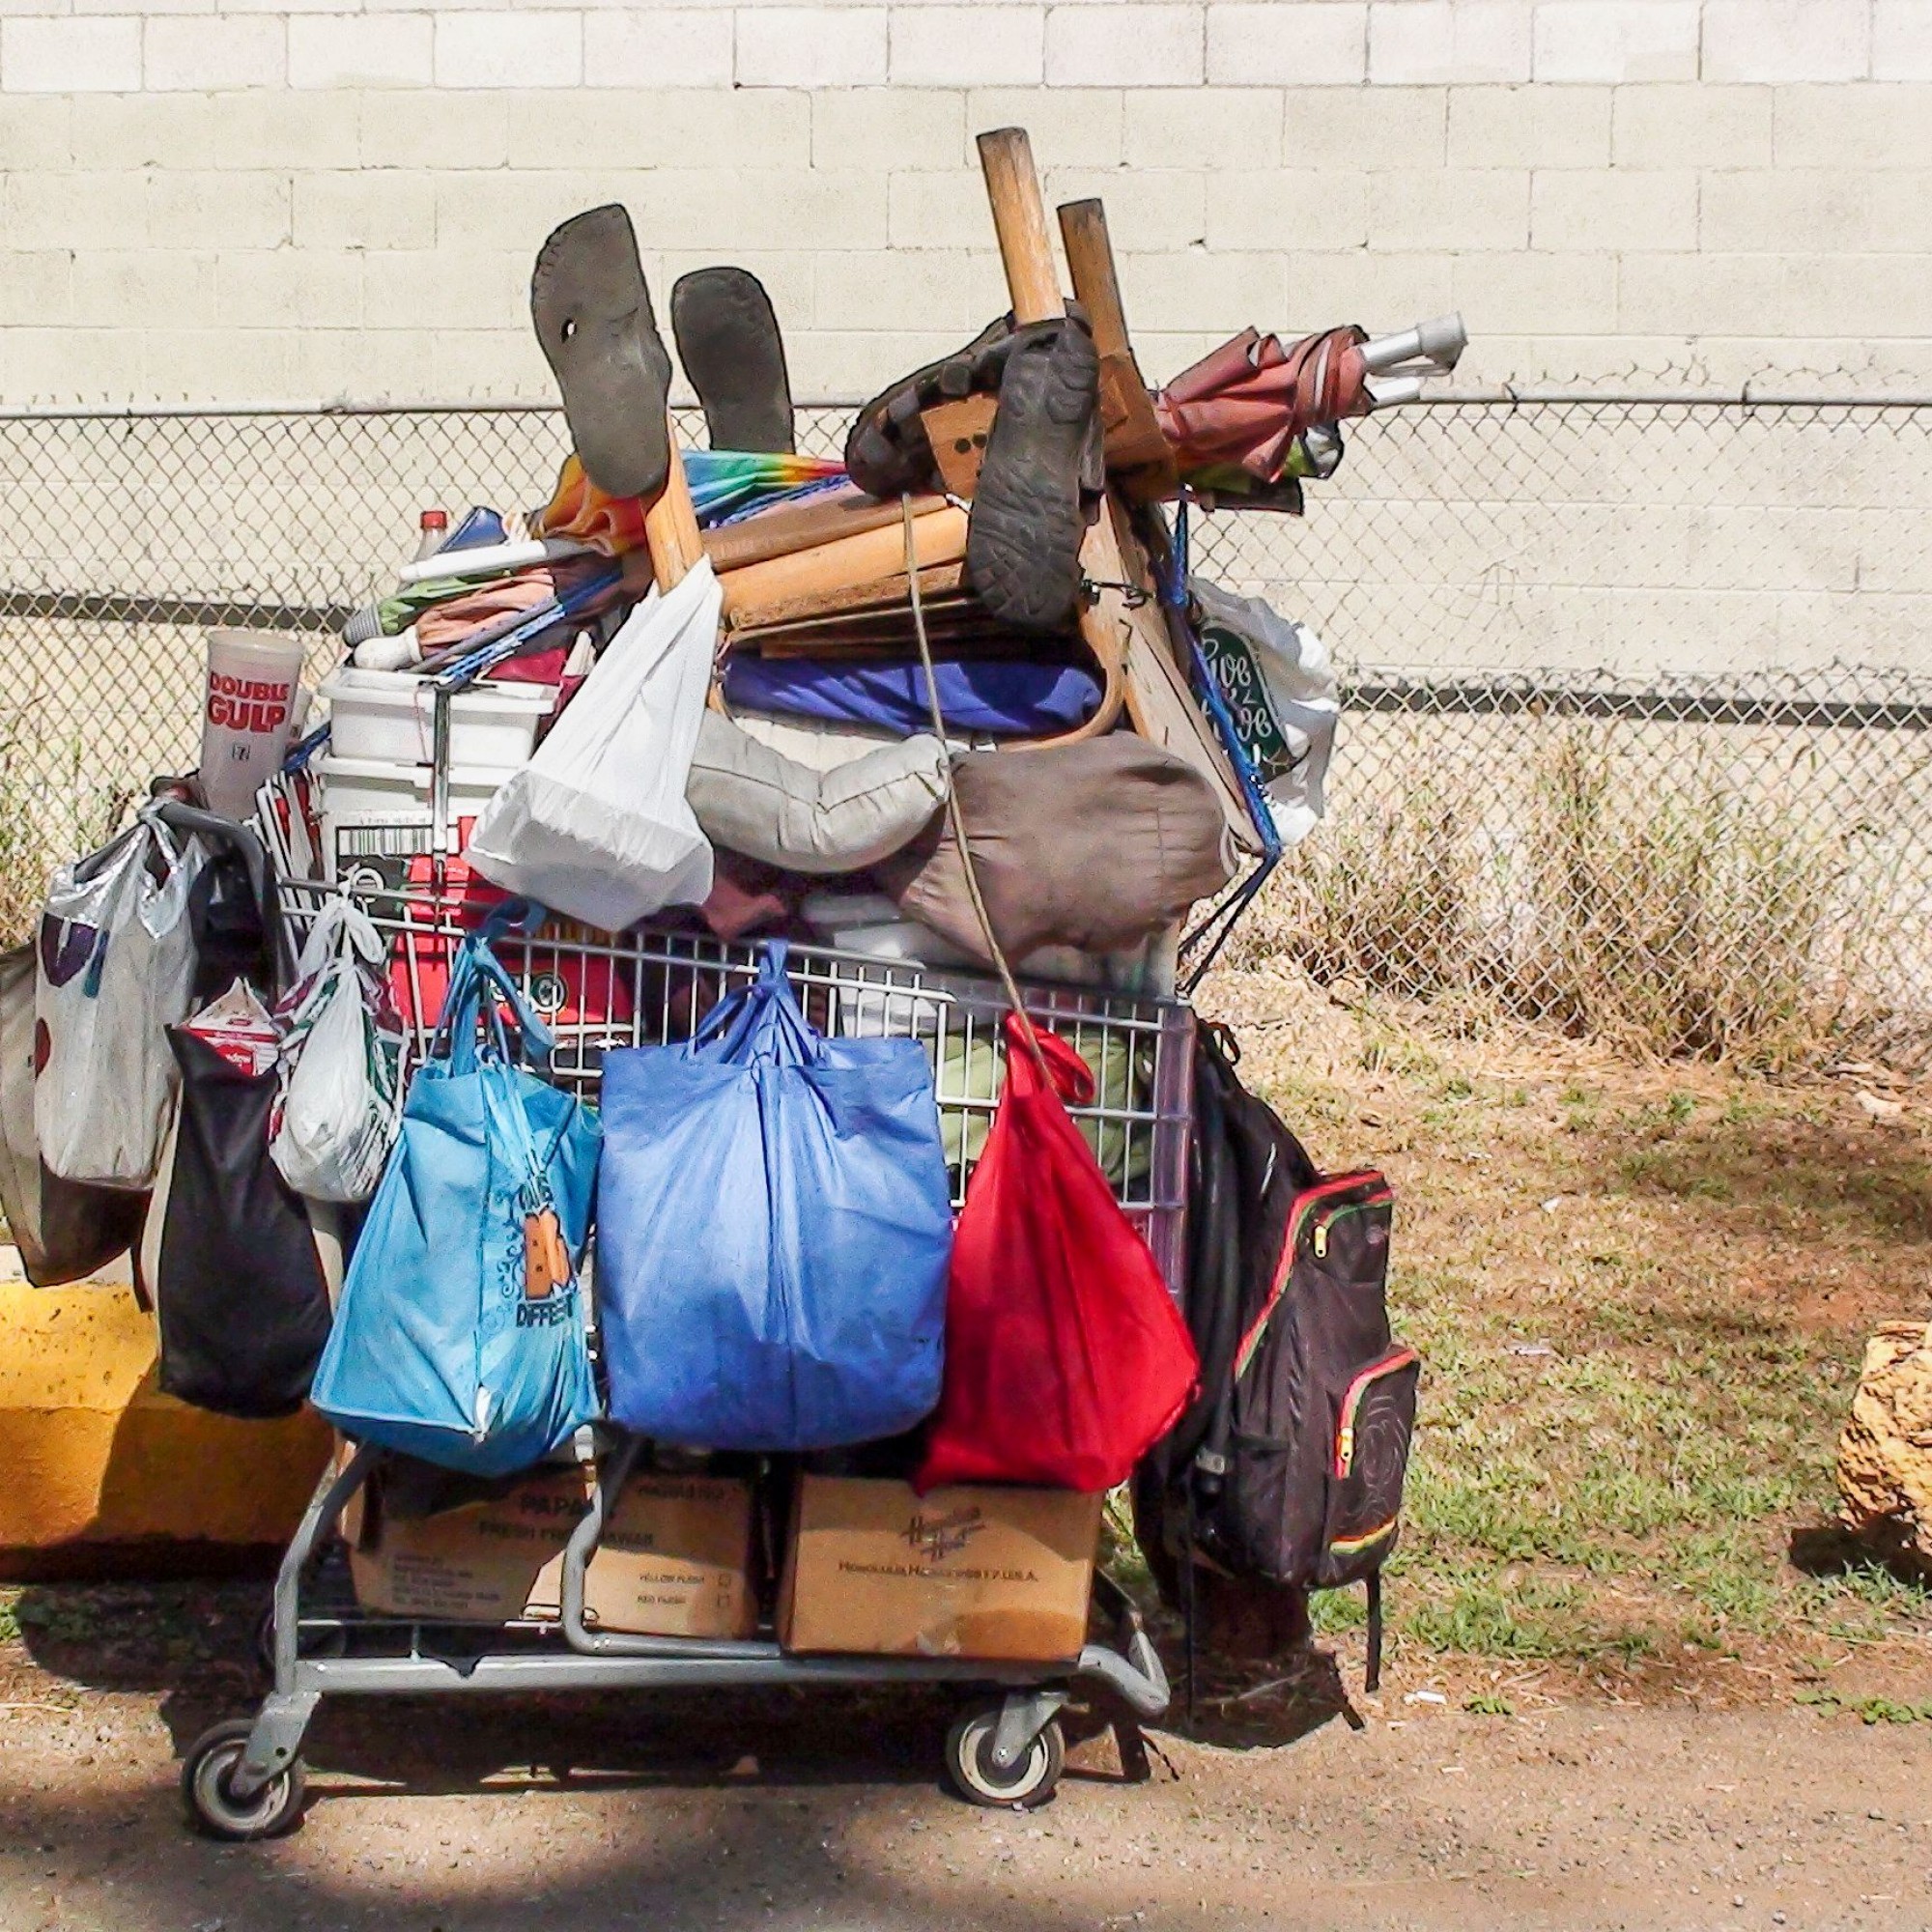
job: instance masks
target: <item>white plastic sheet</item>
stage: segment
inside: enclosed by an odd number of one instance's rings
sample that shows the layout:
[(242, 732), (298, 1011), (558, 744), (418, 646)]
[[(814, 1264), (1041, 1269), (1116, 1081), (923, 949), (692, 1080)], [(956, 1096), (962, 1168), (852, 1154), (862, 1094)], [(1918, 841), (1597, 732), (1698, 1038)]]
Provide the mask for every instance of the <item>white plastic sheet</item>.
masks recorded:
[(712, 850), (685, 797), (718, 634), (722, 595), (709, 562), (701, 562), (666, 595), (655, 592), (632, 612), (530, 763), (512, 776), (479, 814), (466, 857), (480, 873), (497, 885), (599, 929), (618, 931), (667, 905), (700, 903), (712, 889)]
[(50, 888), (40, 930), (35, 1009), (41, 1054), (34, 1094), (35, 1127), (43, 1157), (52, 1173), (71, 1180), (136, 1190), (152, 1186), (178, 1073), (165, 1030), (187, 1016), (196, 961), (187, 901), (206, 856), (197, 839), (181, 839), (146, 814), (99, 852), (59, 868)]

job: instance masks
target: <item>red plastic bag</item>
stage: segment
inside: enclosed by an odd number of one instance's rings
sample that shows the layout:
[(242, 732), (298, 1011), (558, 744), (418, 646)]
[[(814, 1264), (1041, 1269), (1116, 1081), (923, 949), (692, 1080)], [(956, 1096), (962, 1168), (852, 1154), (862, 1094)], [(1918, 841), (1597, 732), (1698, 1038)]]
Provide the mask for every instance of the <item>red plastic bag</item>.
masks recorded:
[[(956, 1227), (950, 1272), (943, 1392), (916, 1486), (922, 1491), (952, 1483), (1010, 1482), (1099, 1492), (1125, 1480), (1144, 1452), (1173, 1425), (1196, 1387), (1200, 1368), (1191, 1336), (1146, 1244), (1120, 1209), (1094, 1155), (1062, 1102), (1092, 1100), (1094, 1075), (1070, 1044), (1008, 1016), (1006, 1086)], [(1043, 1077), (1029, 1032), (1052, 1078)]]

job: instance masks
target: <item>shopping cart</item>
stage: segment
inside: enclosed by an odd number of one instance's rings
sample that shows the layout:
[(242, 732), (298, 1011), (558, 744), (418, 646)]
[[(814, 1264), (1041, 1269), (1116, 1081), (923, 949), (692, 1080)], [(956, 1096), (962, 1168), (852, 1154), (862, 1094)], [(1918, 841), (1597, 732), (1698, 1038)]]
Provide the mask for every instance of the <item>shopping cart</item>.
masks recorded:
[[(559, 1614), (483, 1626), (378, 1615), (344, 1602), (309, 1603), (345, 1511), (382, 1463), (384, 1453), (365, 1444), (324, 1478), (281, 1563), (263, 1641), (274, 1685), (255, 1717), (214, 1725), (189, 1748), (182, 1781), (191, 1816), (210, 1834), (238, 1841), (270, 1836), (295, 1823), (303, 1799), (302, 1737), (324, 1696), (690, 1688), (729, 1685), (952, 1684), (981, 1691), (948, 1734), (946, 1767), (962, 1797), (990, 1805), (1039, 1804), (1053, 1791), (1065, 1759), (1058, 1715), (1076, 1680), (1108, 1687), (1138, 1718), (1158, 1718), (1170, 1699), (1165, 1672), (1127, 1594), (1097, 1570), (1094, 1593), (1111, 1625), (1111, 1642), (1088, 1642), (1073, 1662), (1009, 1662), (939, 1657), (792, 1655), (773, 1640), (639, 1635), (598, 1628), (585, 1609), (585, 1572), (644, 1443), (600, 1425), (596, 1484), (563, 1554)], [(1070, 1110), (1091, 1141), (1125, 1212), (1142, 1229), (1171, 1287), (1179, 1285), (1191, 1092), (1191, 1013), (1181, 1002), (1091, 987), (1024, 985), (1027, 1009), (1080, 1049), (1097, 1077), (1094, 1101)], [(497, 954), (555, 1037), (548, 1077), (593, 1097), (607, 1049), (686, 1038), (717, 1001), (756, 978), (758, 950), (688, 931), (643, 929), (617, 939), (556, 923), (496, 941)], [(1003, 993), (995, 980), (811, 946), (794, 946), (786, 967), (809, 1016), (830, 1035), (918, 1037), (929, 1051), (956, 1206), (990, 1123), (1001, 1079)], [(404, 883), (355, 886), (352, 895), (389, 941), (390, 969), (412, 1058), (427, 1053), (455, 950), (485, 911), (454, 889)], [(298, 937), (337, 887), (284, 883), (283, 909)]]

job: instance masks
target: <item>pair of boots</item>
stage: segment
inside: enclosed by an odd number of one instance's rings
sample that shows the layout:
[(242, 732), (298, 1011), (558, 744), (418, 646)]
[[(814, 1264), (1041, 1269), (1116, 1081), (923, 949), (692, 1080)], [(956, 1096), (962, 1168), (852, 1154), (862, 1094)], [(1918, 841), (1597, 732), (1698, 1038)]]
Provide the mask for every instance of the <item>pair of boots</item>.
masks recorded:
[[(853, 483), (881, 499), (933, 489), (939, 480), (922, 414), (942, 402), (985, 393), (1000, 398), (969, 518), (966, 575), (991, 616), (1018, 630), (1048, 633), (1068, 629), (1078, 613), (1081, 541), (1104, 490), (1095, 352), (1085, 317), (1071, 307), (1065, 317), (1018, 327), (1006, 316), (957, 353), (896, 383), (863, 410), (848, 439), (844, 461)], [(559, 384), (576, 448), (592, 482), (613, 495), (650, 497), (663, 488), (670, 455), (665, 407), (670, 375), (627, 212), (614, 204), (575, 217), (555, 230), (540, 251), (532, 280), (532, 315), (540, 344)], [(672, 289), (671, 319), (680, 359), (702, 403), (713, 448), (791, 450), (791, 405), (781, 341), (765, 290), (747, 270), (718, 267), (685, 275)]]

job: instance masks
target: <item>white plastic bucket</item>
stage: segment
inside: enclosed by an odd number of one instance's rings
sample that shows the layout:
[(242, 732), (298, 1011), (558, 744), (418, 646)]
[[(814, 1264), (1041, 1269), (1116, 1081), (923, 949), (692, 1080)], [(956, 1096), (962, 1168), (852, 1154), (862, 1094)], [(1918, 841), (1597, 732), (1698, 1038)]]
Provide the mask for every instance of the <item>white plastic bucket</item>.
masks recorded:
[[(430, 762), (434, 750), (434, 693), (426, 680), (407, 673), (343, 667), (332, 673), (317, 694), (330, 705), (330, 755), (345, 760), (418, 764)], [(540, 684), (506, 682), (476, 686), (450, 698), (450, 756), (452, 765), (512, 769), (529, 760), (539, 724), (555, 705), (556, 687)]]
[(290, 739), (303, 653), (301, 641), (276, 633), (214, 629), (206, 634), (208, 660), (200, 777), (211, 810), (232, 818), (245, 818), (252, 812), (257, 790), (278, 772)]

